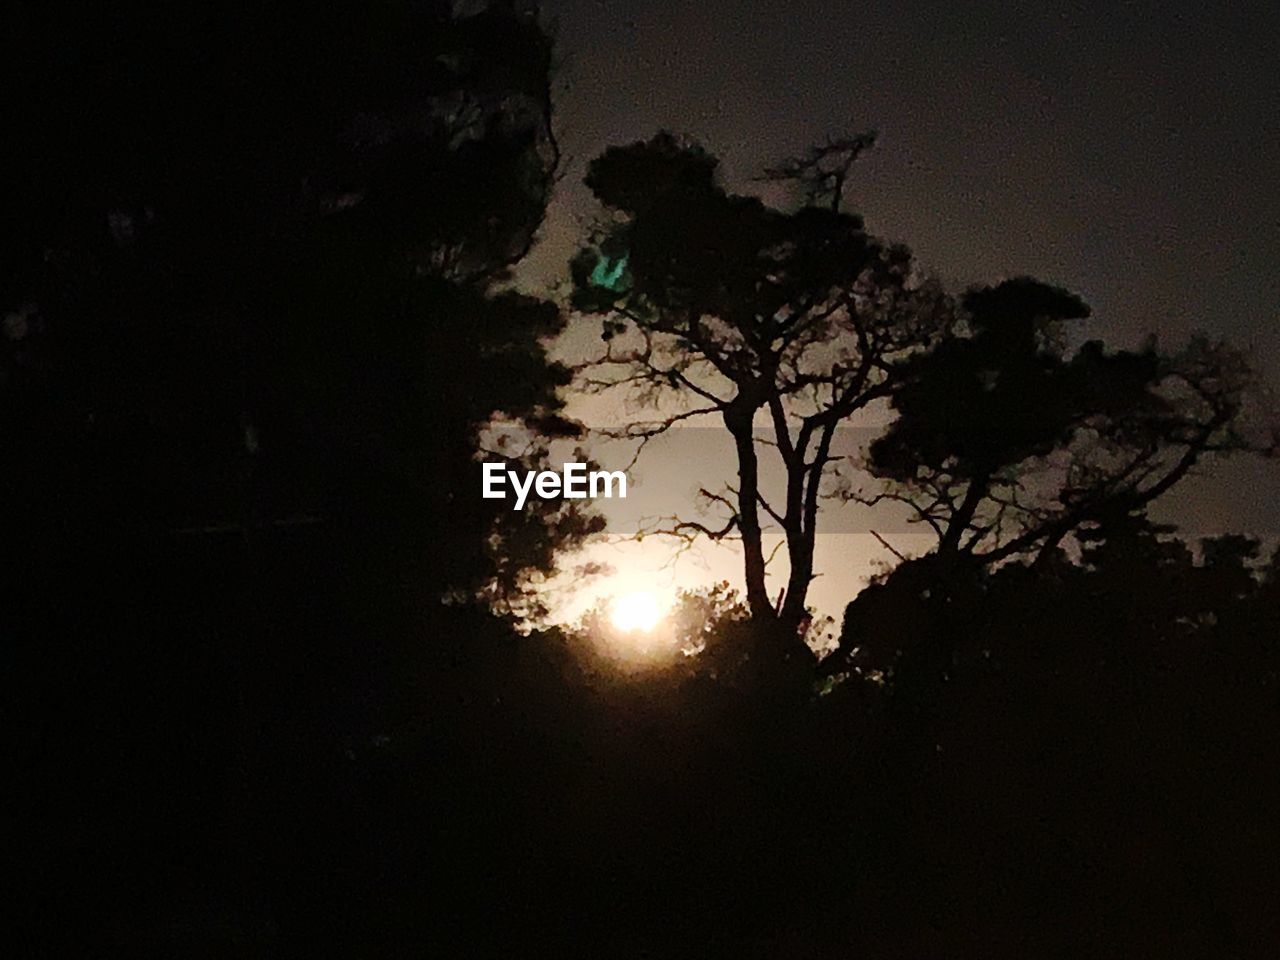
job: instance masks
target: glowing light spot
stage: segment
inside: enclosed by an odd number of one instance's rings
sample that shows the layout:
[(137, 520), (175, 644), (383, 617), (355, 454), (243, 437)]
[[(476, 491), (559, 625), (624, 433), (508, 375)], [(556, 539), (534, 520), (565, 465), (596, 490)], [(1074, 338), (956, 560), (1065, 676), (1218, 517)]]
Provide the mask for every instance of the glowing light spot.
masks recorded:
[(616, 629), (625, 632), (648, 632), (656, 626), (664, 613), (655, 595), (647, 592), (634, 592), (616, 598), (611, 604), (610, 617)]

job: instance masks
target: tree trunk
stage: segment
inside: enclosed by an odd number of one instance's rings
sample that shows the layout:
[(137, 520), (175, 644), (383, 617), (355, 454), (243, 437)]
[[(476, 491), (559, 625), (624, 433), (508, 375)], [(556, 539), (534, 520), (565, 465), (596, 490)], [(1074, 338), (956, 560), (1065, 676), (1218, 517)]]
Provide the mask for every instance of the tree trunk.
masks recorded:
[(813, 566), (816, 538), (818, 501), (824, 469), (829, 457), (835, 426), (834, 422), (822, 426), (813, 460), (806, 462), (803, 442), (788, 465), (789, 481), (786, 532), (791, 571), (783, 607), (780, 612), (781, 620), (791, 630), (796, 631), (808, 613), (806, 605), (808, 590), (814, 577)]
[(959, 552), (960, 542), (973, 520), (980, 504), (987, 491), (990, 478), (988, 472), (973, 476), (969, 482), (964, 499), (956, 512), (951, 518), (937, 549), (938, 556), (953, 556)]
[(739, 527), (742, 537), (745, 559), (745, 574), (747, 601), (753, 618), (762, 621), (774, 620), (775, 614), (768, 596), (765, 579), (765, 559), (762, 544), (758, 502), (758, 460), (754, 445), (750, 419), (745, 425), (735, 424), (731, 426), (737, 453), (739, 483), (738, 498)]
[(796, 531), (794, 536), (788, 535), (788, 553), (791, 567), (783, 605), (780, 614), (780, 621), (790, 629), (797, 629), (807, 612), (806, 605), (807, 591), (813, 578), (813, 538), (811, 532)]

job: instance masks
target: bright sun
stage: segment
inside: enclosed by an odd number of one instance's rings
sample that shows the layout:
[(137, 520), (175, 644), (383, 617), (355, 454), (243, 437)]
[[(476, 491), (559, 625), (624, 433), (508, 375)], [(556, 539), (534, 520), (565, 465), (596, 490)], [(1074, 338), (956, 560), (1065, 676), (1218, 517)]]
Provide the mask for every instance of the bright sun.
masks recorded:
[(647, 632), (653, 629), (662, 616), (661, 605), (653, 594), (641, 590), (617, 597), (611, 602), (610, 617), (615, 627), (624, 632)]

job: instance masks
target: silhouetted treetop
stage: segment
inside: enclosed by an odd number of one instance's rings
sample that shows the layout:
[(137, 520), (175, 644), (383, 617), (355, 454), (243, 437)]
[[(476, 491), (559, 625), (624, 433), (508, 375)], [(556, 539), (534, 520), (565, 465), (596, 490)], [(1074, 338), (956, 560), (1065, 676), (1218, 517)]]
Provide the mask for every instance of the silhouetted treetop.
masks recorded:
[(684, 140), (667, 131), (661, 131), (648, 141), (640, 141), (624, 146), (612, 146), (590, 162), (584, 182), (600, 202), (611, 208), (634, 215), (642, 213), (657, 203), (702, 199), (716, 192), (716, 175), (719, 161), (695, 142)]
[[(836, 429), (857, 412), (888, 396), (899, 362), (929, 345), (949, 324), (950, 305), (937, 286), (918, 273), (908, 249), (869, 237), (860, 217), (830, 205), (807, 204), (793, 210), (772, 209), (756, 197), (731, 194), (715, 181), (715, 161), (700, 147), (663, 132), (648, 141), (606, 150), (590, 167), (586, 183), (614, 215), (573, 261), (575, 307), (600, 315), (608, 352), (584, 382), (591, 389), (628, 388), (654, 408), (656, 420), (628, 425), (615, 433), (642, 441), (702, 413), (714, 415), (733, 436), (738, 464), (738, 486), (702, 492), (705, 499), (724, 512), (722, 527), (679, 518), (664, 530), (676, 536), (741, 537), (744, 545), (748, 603), (757, 621), (781, 620), (791, 630), (805, 618), (820, 486), (833, 462), (829, 449)], [(785, 532), (791, 569), (784, 599), (777, 605), (766, 596), (761, 528), (771, 520)], [(759, 489), (756, 415), (773, 425), (773, 444), (789, 478), (784, 499), (774, 502)], [(628, 332), (626, 347), (613, 339)]]
[(1091, 311), (1079, 296), (1063, 288), (1046, 284), (1029, 277), (1016, 277), (996, 285), (971, 288), (962, 298), (962, 304), (968, 312), (971, 325), (978, 331), (1001, 332), (1007, 335), (1040, 328), (1052, 329), (1064, 321), (1088, 318)]
[[(583, 530), (565, 502), (521, 515), (479, 497), (476, 433), (497, 416), (564, 437), (578, 434), (561, 412), (569, 371), (550, 360), (547, 345), (564, 325), (554, 305), (495, 287), (528, 249), (542, 221), (560, 158), (551, 120), (550, 41), (537, 17), (506, 4), (469, 5), (396, 1), (318, 6), (216, 2), (190, 10), (150, 3), (33, 7), (17, 21), (17, 57), (5, 64), (16, 109), (6, 133), (26, 145), (5, 195), (4, 311), (26, 310), (22, 341), (1, 355), (2, 389), (33, 403), (14, 423), (34, 441), (43, 432), (111, 458), (123, 485), (149, 489), (147, 498), (118, 491), (113, 510), (147, 513), (161, 527), (224, 529), (228, 525), (339, 518), (395, 527), (408, 539), (435, 527), (455, 544), (432, 543), (433, 571), (419, 582), (473, 592), (498, 564), (484, 546), (495, 524), (530, 527), (514, 538), (498, 579), (506, 583), (551, 560), (546, 542), (569, 541)], [(127, 482), (129, 450), (145, 450), (141, 472)], [(447, 501), (451, 524), (427, 519)]]
[(917, 519), (935, 530), (942, 554), (962, 552), (993, 562), (1026, 551), (1050, 549), (1081, 525), (1117, 511), (1137, 511), (1172, 488), (1206, 455), (1272, 451), (1269, 441), (1251, 432), (1245, 414), (1253, 377), (1240, 353), (1198, 338), (1176, 353), (1162, 355), (1151, 341), (1138, 351), (1109, 351), (1097, 340), (1068, 353), (1062, 323), (1089, 315), (1083, 301), (1066, 291), (1023, 278), (970, 291), (963, 299), (968, 334), (950, 338), (902, 366), (902, 378), (889, 403), (898, 416), (870, 449), (869, 470), (890, 485), (886, 496), (911, 505)]

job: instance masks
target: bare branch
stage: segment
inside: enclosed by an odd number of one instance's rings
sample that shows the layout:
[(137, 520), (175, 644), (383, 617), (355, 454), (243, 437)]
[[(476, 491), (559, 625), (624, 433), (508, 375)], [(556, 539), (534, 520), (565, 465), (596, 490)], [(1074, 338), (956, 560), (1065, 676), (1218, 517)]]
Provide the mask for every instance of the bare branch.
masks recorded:
[(778, 167), (767, 168), (757, 180), (770, 181), (793, 181), (805, 185), (808, 203), (816, 203), (827, 196), (832, 210), (839, 210), (843, 197), (843, 189), (851, 168), (861, 154), (875, 144), (876, 133), (872, 131), (839, 138), (828, 137), (824, 145), (814, 145), (804, 156), (787, 158)]
[(880, 544), (902, 562), (906, 562), (908, 558), (891, 545), (890, 543), (875, 530), (871, 530), (872, 537), (875, 537)]

